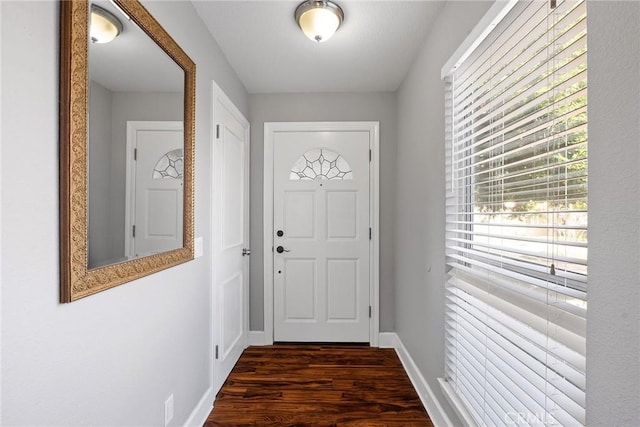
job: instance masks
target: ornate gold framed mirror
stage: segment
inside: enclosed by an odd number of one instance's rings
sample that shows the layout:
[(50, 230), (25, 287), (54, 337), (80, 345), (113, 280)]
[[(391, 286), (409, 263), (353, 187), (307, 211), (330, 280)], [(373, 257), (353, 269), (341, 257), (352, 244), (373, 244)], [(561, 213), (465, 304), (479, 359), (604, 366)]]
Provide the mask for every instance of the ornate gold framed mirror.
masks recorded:
[[(70, 302), (193, 259), (194, 210), (195, 64), (142, 4), (136, 0), (62, 0), (60, 12), (60, 193), (61, 302)], [(96, 32), (100, 28), (106, 31), (106, 38)]]

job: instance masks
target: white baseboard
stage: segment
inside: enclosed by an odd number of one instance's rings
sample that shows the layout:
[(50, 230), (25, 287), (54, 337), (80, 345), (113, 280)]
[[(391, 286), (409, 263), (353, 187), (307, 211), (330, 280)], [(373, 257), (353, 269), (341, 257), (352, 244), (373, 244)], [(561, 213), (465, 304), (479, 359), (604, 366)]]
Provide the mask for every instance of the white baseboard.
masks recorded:
[(379, 336), (379, 343), (381, 348), (394, 348), (413, 385), (432, 421), (436, 427), (445, 426), (452, 426), (453, 424), (420, 371), (399, 337), (396, 333), (381, 333)]
[(263, 331), (249, 331), (249, 345), (252, 346), (262, 346), (266, 345), (265, 332)]
[(215, 397), (213, 393), (213, 389), (211, 386), (204, 394), (197, 405), (191, 413), (184, 425), (184, 427), (201, 427), (203, 426), (212, 410)]
[(381, 348), (394, 348), (394, 349), (398, 347), (399, 338), (397, 334), (392, 332), (381, 332), (379, 335), (378, 346)]

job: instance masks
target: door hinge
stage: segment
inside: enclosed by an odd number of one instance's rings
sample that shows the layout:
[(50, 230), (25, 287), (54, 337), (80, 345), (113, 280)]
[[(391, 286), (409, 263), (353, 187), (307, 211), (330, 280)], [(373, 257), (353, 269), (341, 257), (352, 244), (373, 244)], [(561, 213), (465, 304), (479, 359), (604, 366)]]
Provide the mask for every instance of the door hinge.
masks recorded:
[(219, 139), (220, 137), (220, 126), (218, 123), (216, 126), (216, 138)]
[(369, 306), (369, 318), (373, 317), (372, 316), (372, 308), (373, 307)]
[(369, 160), (371, 163), (372, 159), (372, 151), (370, 148), (369, 153)]
[(369, 238), (371, 241), (372, 237), (372, 229), (370, 226), (369, 231)]
[(134, 237), (135, 239), (136, 233), (136, 227), (134, 224), (132, 227), (132, 237)]
[(219, 357), (218, 345), (216, 345), (215, 348), (215, 359), (217, 360)]
[(134, 148), (134, 154), (133, 158), (134, 156), (134, 161), (138, 160), (137, 159), (137, 148)]

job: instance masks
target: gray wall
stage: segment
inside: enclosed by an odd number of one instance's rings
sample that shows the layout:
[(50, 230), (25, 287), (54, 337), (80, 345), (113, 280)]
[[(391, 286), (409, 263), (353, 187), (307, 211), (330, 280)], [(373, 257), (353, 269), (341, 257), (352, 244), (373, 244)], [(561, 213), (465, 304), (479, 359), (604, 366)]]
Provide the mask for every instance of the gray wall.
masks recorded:
[(211, 80), (216, 80), (245, 115), (248, 111), (247, 94), (190, 3), (145, 1), (147, 7), (197, 64), (196, 137), (196, 174), (195, 235), (205, 237), (205, 255), (195, 260), (70, 304), (59, 304), (58, 153), (58, 2), (1, 2), (0, 6), (2, 79), (1, 230), (1, 288), (2, 364), (0, 369), (2, 408), (0, 425), (164, 425), (164, 402), (172, 392), (175, 397), (175, 414), (171, 426), (182, 425), (210, 385), (211, 337), (209, 215), (211, 173), (209, 167), (211, 116)]
[(90, 190), (88, 203), (89, 249), (88, 255), (90, 266), (96, 265), (100, 260), (115, 259), (111, 239), (109, 207), (111, 153), (112, 137), (112, 93), (101, 85), (91, 80), (89, 94), (89, 108), (91, 112), (89, 119), (89, 164), (88, 177)]
[[(445, 4), (413, 65), (398, 92), (398, 122), (397, 181), (395, 205), (395, 323), (396, 331), (439, 400), (445, 402), (437, 381), (444, 371), (444, 220), (445, 183), (444, 178), (444, 86), (440, 76), (441, 68), (490, 6), (491, 2), (455, 2)], [(456, 418), (446, 404), (450, 417)]]
[(250, 95), (251, 147), (251, 306), (251, 330), (263, 330), (263, 229), (263, 164), (264, 122), (294, 121), (380, 121), (380, 331), (394, 331), (393, 295), (394, 279), (393, 255), (394, 251), (393, 230), (396, 148), (396, 98), (394, 93), (366, 93), (322, 94), (311, 93), (309, 94), (264, 94)]
[[(589, 80), (589, 275), (587, 350), (587, 423), (591, 426), (640, 426), (640, 299), (639, 295), (640, 277), (640, 149), (640, 2), (595, 2), (588, 4)], [(444, 86), (440, 78), (440, 68), (487, 9), (489, 3), (463, 2), (448, 2), (398, 93), (398, 150), (396, 215), (395, 300), (395, 326), (397, 332), (434, 392), (452, 418), (456, 419), (443, 397), (436, 379), (443, 375), (444, 284), (445, 280), (444, 253)]]

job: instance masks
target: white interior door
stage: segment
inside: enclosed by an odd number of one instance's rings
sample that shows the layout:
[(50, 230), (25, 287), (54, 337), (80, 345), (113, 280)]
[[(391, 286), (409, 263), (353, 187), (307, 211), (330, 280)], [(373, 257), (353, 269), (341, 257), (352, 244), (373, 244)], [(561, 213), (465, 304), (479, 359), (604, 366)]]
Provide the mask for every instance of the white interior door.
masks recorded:
[(183, 247), (183, 122), (132, 122), (127, 122), (128, 132), (128, 156), (131, 160), (128, 178), (128, 202), (126, 232), (126, 251), (128, 257), (134, 256), (139, 257)]
[(213, 264), (214, 320), (214, 392), (217, 393), (248, 343), (248, 312), (249, 258), (246, 254), (249, 242), (249, 124), (222, 92), (217, 87), (214, 93), (214, 121), (216, 125), (214, 139), (214, 216), (213, 220), (214, 234), (212, 245), (214, 260)]
[(273, 212), (274, 246), (274, 340), (304, 342), (369, 342), (370, 270), (370, 132), (346, 131), (277, 132), (273, 138), (273, 168), (274, 190)]

